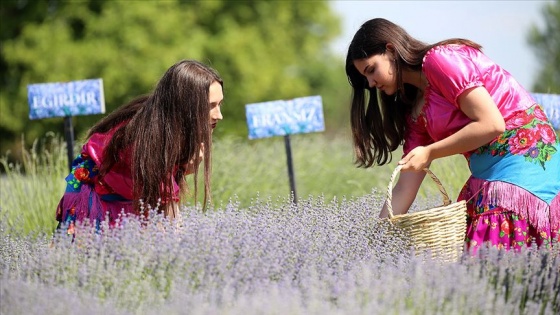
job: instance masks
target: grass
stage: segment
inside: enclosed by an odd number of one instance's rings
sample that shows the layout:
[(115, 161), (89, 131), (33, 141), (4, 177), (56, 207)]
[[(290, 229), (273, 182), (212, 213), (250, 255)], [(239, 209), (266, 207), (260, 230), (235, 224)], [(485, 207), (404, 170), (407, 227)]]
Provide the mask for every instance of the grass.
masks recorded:
[(0, 180), (0, 213), (9, 226), (14, 229), (28, 233), (52, 232), (55, 226), (54, 213), (59, 200), (65, 188), (65, 183), (64, 179), (68, 173), (68, 162), (66, 156), (66, 147), (61, 138), (51, 133), (44, 138), (35, 141), (32, 148), (23, 150), (23, 164), (16, 164), (10, 163), (7, 154), (0, 158), (0, 163), (5, 171)]
[[(65, 178), (68, 172), (65, 141), (53, 134), (49, 134), (43, 139), (37, 140), (32, 148), (24, 148), (23, 165), (8, 164), (8, 155), (0, 159), (2, 165), (6, 173), (0, 181), (0, 208), (11, 226), (27, 232), (37, 232), (50, 233), (55, 227), (54, 212), (65, 188)], [(359, 197), (371, 194), (382, 194), (386, 192), (390, 176), (402, 152), (395, 152), (393, 162), (389, 165), (364, 169), (356, 168), (353, 164), (353, 151), (350, 138), (343, 136), (331, 137), (321, 134), (309, 134), (291, 136), (294, 171), (297, 197), (302, 198), (322, 196), (326, 200)], [(276, 200), (290, 196), (290, 189), (284, 141), (282, 137), (252, 140), (224, 138), (214, 143), (213, 153), (212, 195), (215, 208), (226, 206), (232, 200), (239, 202), (241, 207), (246, 207), (256, 198)], [(463, 157), (455, 156), (448, 159), (435, 161), (431, 168), (442, 182), (453, 201), (468, 176), (468, 170)], [(440, 195), (435, 184), (428, 178), (419, 191), (419, 201)], [(185, 198), (185, 205), (192, 205), (194, 197)], [(74, 152), (80, 151), (78, 145)]]
[[(119, 228), (111, 229), (104, 225), (100, 234), (86, 225), (80, 225), (75, 243), (64, 233), (54, 233), (54, 210), (64, 188), (64, 178), (68, 172), (64, 142), (52, 134), (26, 150), (23, 165), (9, 165), (7, 156), (1, 160), (6, 173), (1, 179), (0, 230), (0, 314), (224, 314), (487, 314), (491, 313), (548, 315), (560, 313), (560, 245), (548, 250), (526, 249), (519, 253), (482, 248), (476, 257), (465, 255), (457, 262), (445, 263), (412, 253), (404, 236), (377, 218), (394, 164), (365, 170), (353, 167), (351, 146), (347, 138), (312, 134), (291, 139), (299, 201), (296, 205), (290, 201), (283, 139), (269, 139), (254, 141), (223, 139), (215, 142), (213, 179), (214, 205), (202, 214), (189, 199), (181, 209), (181, 219), (172, 223), (153, 213), (150, 222), (141, 222), (133, 217), (124, 217)], [(468, 174), (461, 156), (435, 162), (431, 167), (454, 199)], [(439, 192), (433, 183), (425, 182), (415, 206), (441, 202)]]
[[(293, 160), (297, 195), (302, 197), (323, 195), (327, 199), (346, 197), (358, 197), (372, 193), (372, 190), (386, 191), (390, 176), (403, 152), (395, 151), (393, 162), (389, 165), (367, 169), (357, 168), (353, 163), (353, 150), (350, 138), (342, 136), (331, 138), (318, 134), (301, 135), (291, 136)], [(263, 197), (287, 196), (290, 190), (284, 141), (281, 137), (254, 141), (225, 139), (214, 145), (213, 180), (213, 195), (216, 202), (226, 201), (236, 194), (244, 205), (257, 192)], [(463, 157), (456, 156), (444, 161), (435, 161), (431, 169), (444, 183), (451, 197), (456, 198), (458, 192), (468, 177), (468, 169)], [(428, 181), (421, 188), (420, 197), (427, 197), (438, 193), (436, 186)]]

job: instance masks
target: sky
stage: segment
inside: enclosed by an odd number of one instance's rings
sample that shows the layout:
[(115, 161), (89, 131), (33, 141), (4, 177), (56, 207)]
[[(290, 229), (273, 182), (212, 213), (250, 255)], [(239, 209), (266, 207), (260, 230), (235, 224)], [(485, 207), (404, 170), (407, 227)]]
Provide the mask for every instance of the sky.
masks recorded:
[(427, 43), (434, 43), (447, 38), (458, 37), (470, 39), (482, 45), (485, 54), (509, 72), (525, 87), (530, 90), (538, 73), (539, 65), (534, 51), (526, 41), (531, 24), (543, 29), (542, 10), (545, 4), (554, 1), (542, 1), (538, 0), (526, 1), (407, 1), (400, 0), (388, 1), (358, 1), (336, 0), (329, 3), (341, 19), (342, 33), (332, 46), (336, 53), (345, 56), (349, 44), (354, 34), (363, 22), (376, 17), (381, 17), (389, 20), (401, 26), (412, 36)]

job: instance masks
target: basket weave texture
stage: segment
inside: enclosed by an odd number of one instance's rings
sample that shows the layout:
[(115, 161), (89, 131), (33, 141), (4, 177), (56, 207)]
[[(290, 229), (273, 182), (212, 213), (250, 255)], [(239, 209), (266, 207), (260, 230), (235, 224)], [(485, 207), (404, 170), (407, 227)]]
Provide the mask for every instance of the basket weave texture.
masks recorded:
[(466, 230), (466, 203), (464, 200), (452, 203), (445, 189), (438, 178), (428, 168), (423, 169), (432, 179), (436, 184), (443, 197), (443, 205), (436, 207), (415, 212), (396, 215), (393, 214), (392, 205), (392, 187), (397, 174), (400, 173), (402, 167), (400, 164), (394, 171), (390, 180), (387, 192), (387, 205), (389, 220), (390, 223), (404, 231), (417, 253), (426, 253), (427, 250), (431, 256), (437, 259), (447, 262), (457, 261), (462, 254)]

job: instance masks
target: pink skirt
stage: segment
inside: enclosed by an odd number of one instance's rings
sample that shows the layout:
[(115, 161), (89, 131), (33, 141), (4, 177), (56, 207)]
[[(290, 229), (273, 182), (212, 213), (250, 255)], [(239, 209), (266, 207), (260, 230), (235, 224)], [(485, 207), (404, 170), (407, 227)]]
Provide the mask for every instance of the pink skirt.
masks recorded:
[[(553, 244), (560, 242), (560, 226), (556, 224), (537, 224), (522, 214), (517, 211), (488, 203), (482, 203), (484, 199), (481, 192), (466, 198), (469, 195), (468, 182), (463, 189), (459, 199), (467, 200), (467, 228), (465, 240), (466, 247), (473, 256), (481, 246), (494, 246), (501, 249), (518, 251), (525, 247), (536, 246), (539, 248), (551, 248)], [(552, 203), (550, 211), (558, 211), (551, 208), (560, 204), (560, 193)]]

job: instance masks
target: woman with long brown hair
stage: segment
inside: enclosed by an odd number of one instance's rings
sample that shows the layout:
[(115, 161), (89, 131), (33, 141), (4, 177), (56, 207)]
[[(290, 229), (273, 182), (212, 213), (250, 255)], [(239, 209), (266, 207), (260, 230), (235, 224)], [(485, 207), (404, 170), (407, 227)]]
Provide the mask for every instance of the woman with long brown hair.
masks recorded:
[[(346, 62), (346, 72), (353, 90), (351, 121), (357, 165), (364, 167), (386, 164), (391, 161), (392, 154), (402, 143), (404, 154), (399, 162), (403, 172), (393, 189), (392, 208), (395, 214), (406, 213), (414, 200), (425, 174), (423, 170), (435, 159), (461, 153), (466, 157), (472, 174), (460, 194), (459, 200), (467, 200), (468, 211), (466, 245), (474, 251), (486, 242), (498, 247), (517, 249), (534, 244), (547, 247), (560, 236), (560, 146), (557, 136), (542, 108), (524, 88), (506, 71), (482, 53), (480, 45), (465, 39), (449, 39), (433, 44), (426, 44), (414, 38), (399, 26), (385, 19), (377, 18), (365, 22), (356, 33), (349, 47)], [(387, 216), (386, 205), (380, 213), (381, 218)]]
[(104, 118), (90, 129), (80, 155), (75, 159), (70, 175), (66, 178), (67, 188), (57, 208), (56, 217), (60, 225), (68, 225), (68, 232), (72, 233), (75, 222), (87, 219), (96, 224), (107, 218), (112, 226), (121, 214), (147, 215), (147, 209), (157, 209), (172, 218), (176, 216), (180, 197), (187, 189), (184, 177), (189, 174), (194, 174), (194, 195), (196, 201), (199, 163), (203, 161), (204, 196), (203, 208), (209, 200), (212, 144), (212, 133), (218, 121), (222, 120), (221, 108), (223, 97), (223, 81), (215, 70), (197, 61), (183, 60), (170, 67), (164, 74), (151, 94), (139, 97), (122, 106)]

